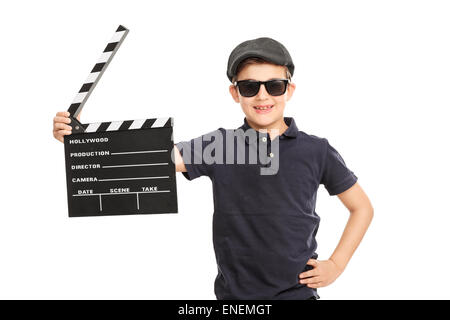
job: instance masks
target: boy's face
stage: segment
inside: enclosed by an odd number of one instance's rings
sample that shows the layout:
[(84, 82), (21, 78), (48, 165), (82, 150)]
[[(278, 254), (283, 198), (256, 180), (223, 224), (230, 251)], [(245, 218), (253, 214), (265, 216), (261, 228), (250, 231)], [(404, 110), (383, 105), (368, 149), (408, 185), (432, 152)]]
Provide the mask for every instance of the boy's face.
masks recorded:
[[(271, 96), (266, 90), (265, 86), (261, 85), (258, 93), (252, 97), (245, 97), (241, 96), (237, 87), (230, 85), (229, 90), (235, 102), (240, 103), (248, 122), (259, 128), (273, 128), (282, 126), (284, 123), (283, 114), (286, 103), (291, 97), (295, 89), (295, 85), (291, 82), (288, 86), (285, 94), (278, 96)], [(286, 79), (286, 72), (284, 67), (267, 63), (262, 64), (252, 64), (248, 65), (241, 70), (237, 76), (237, 81), (244, 80), (251, 80), (266, 81), (272, 79)], [(273, 108), (262, 111), (256, 109), (255, 106), (266, 106), (267, 104)]]

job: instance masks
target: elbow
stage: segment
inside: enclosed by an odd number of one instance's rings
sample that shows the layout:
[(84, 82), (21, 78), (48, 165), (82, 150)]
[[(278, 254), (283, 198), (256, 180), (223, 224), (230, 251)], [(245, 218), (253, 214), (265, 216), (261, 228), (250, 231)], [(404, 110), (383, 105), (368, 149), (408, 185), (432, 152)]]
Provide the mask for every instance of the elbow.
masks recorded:
[(351, 214), (355, 214), (359, 216), (363, 216), (367, 219), (369, 223), (371, 222), (374, 216), (374, 209), (371, 204), (362, 207), (356, 208), (355, 209), (350, 211)]
[(374, 214), (374, 209), (372, 205), (370, 204), (369, 206), (364, 209), (366, 215), (369, 221), (369, 223), (373, 220)]
[(369, 212), (369, 216), (371, 222), (374, 216), (374, 208), (371, 206), (370, 205)]

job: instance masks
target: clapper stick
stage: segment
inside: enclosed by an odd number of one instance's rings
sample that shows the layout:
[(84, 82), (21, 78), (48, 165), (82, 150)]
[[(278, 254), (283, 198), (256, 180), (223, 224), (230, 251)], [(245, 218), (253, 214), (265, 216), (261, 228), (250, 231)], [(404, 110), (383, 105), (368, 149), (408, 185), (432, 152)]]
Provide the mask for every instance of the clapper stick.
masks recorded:
[(72, 130), (75, 133), (85, 132), (86, 126), (76, 119), (90, 95), (119, 48), (129, 31), (128, 29), (121, 25), (120, 24), (113, 36), (107, 45), (91, 72), (74, 99), (68, 110), (70, 114)]

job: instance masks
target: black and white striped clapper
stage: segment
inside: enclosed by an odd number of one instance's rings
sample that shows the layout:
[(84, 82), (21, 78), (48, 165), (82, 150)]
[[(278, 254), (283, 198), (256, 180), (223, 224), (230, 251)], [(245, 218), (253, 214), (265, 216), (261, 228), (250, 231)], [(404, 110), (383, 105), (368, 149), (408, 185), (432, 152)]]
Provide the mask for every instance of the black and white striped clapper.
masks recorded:
[(64, 137), (68, 204), (69, 217), (117, 215), (178, 213), (177, 200), (175, 166), (173, 160), (173, 117), (157, 118), (84, 124), (76, 120), (88, 97), (97, 83), (128, 32), (125, 27), (120, 25), (69, 108), (72, 130), (72, 134)]

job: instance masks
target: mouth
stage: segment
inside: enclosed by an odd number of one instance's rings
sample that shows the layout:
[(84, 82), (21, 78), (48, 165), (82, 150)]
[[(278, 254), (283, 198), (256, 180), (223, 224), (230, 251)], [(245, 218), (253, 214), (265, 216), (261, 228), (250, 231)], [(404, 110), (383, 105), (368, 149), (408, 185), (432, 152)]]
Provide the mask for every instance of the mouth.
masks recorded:
[(257, 113), (261, 114), (265, 114), (270, 112), (273, 109), (274, 105), (256, 105), (258, 106), (253, 106), (253, 107)]

